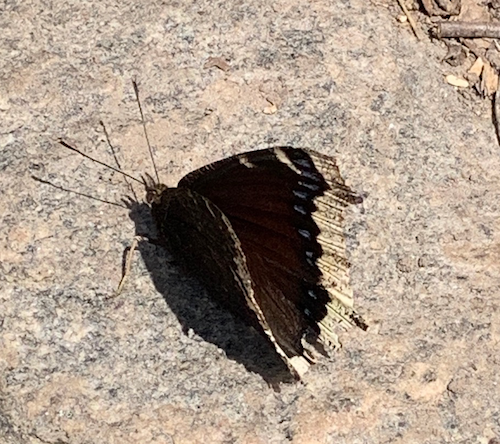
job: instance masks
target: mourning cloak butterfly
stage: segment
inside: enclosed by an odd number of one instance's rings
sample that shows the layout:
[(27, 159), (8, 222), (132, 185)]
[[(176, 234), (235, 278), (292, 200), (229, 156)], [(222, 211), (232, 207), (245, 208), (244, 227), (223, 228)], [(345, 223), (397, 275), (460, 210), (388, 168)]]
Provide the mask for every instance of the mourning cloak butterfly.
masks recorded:
[(165, 246), (207, 289), (215, 300), (254, 327), (269, 340), (294, 374), (300, 378), (319, 354), (326, 354), (325, 345), (339, 347), (336, 328), (354, 325), (366, 330), (366, 324), (353, 310), (353, 297), (348, 278), (349, 264), (346, 258), (343, 228), (343, 210), (349, 204), (362, 202), (345, 184), (333, 159), (310, 150), (281, 147), (243, 153), (205, 166), (185, 176), (175, 188), (169, 188), (149, 176), (144, 179), (149, 204), (160, 236), (159, 243)]

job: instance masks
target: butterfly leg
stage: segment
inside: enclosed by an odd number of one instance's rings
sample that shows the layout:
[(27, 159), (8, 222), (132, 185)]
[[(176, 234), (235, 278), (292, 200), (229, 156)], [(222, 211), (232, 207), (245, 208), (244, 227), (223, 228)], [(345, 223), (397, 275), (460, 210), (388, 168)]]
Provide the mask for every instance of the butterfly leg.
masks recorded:
[(130, 272), (132, 261), (133, 254), (136, 249), (140, 241), (145, 241), (153, 245), (158, 246), (164, 247), (164, 243), (159, 239), (153, 239), (145, 235), (136, 235), (131, 243), (130, 247), (127, 247), (124, 259), (123, 269), (122, 273), (122, 277), (113, 297), (117, 297), (121, 292), (125, 284), (126, 279)]
[(123, 268), (122, 277), (116, 291), (112, 297), (117, 297), (121, 292), (125, 284), (125, 281), (130, 272), (132, 261), (132, 257), (134, 252), (138, 245), (138, 242), (144, 238), (141, 236), (135, 236), (130, 247), (128, 249), (125, 256)]

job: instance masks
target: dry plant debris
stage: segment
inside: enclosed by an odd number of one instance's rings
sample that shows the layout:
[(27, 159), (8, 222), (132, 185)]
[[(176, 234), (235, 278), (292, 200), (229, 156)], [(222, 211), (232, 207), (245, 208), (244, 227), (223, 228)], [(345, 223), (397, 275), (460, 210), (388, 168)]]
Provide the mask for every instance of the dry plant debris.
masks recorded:
[[(427, 30), (430, 37), (443, 41), (448, 46), (448, 53), (442, 60), (457, 69), (452, 73), (445, 73), (445, 82), (461, 90), (470, 88), (482, 97), (493, 98), (497, 92), (500, 67), (500, 44), (496, 39), (500, 38), (500, 0), (483, 1), (479, 0), (419, 0), (420, 9), (416, 1), (397, 0), (418, 40), (423, 40), (421, 36), (422, 30)], [(398, 21), (403, 22), (399, 16)]]
[(224, 58), (220, 57), (209, 57), (205, 63), (204, 66), (205, 69), (210, 69), (208, 68), (216, 67), (220, 69), (225, 72), (229, 71), (231, 67), (230, 66), (229, 64)]

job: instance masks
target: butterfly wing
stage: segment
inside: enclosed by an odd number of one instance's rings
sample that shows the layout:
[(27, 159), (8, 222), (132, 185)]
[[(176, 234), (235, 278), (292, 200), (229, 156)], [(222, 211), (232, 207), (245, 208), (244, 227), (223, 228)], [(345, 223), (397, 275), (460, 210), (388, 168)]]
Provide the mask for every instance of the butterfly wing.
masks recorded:
[(253, 309), (251, 279), (241, 245), (228, 220), (217, 207), (204, 197), (191, 190), (175, 188), (163, 190), (159, 202), (152, 205), (152, 213), (160, 235), (160, 243), (164, 244), (177, 260), (197, 277), (218, 302), (233, 312), (240, 313), (253, 325), (259, 325)]
[[(152, 205), (152, 213), (161, 237), (161, 241), (192, 275), (197, 277), (215, 300), (234, 314), (242, 318), (268, 338), (282, 357), (286, 359), (286, 356), (275, 339), (258, 303), (255, 298), (254, 289), (245, 254), (230, 222), (217, 206), (201, 195), (187, 188), (165, 189), (161, 194), (159, 201)], [(291, 370), (299, 374), (307, 363), (302, 358), (294, 360)]]
[(203, 196), (218, 207), (229, 221), (240, 243), (250, 276), (255, 303), (268, 327), (280, 353), (284, 354), (289, 363), (300, 358), (301, 368), (304, 360), (313, 361), (314, 355), (308, 343), (323, 353), (322, 344), (339, 345), (335, 329), (338, 324), (345, 326), (354, 324), (366, 329), (364, 322), (352, 309), (353, 300), (348, 277), (349, 264), (345, 255), (345, 243), (343, 231), (343, 210), (350, 203), (358, 203), (362, 201), (345, 184), (333, 159), (310, 150), (282, 147), (251, 152), (231, 157), (206, 166), (187, 175), (178, 184), (179, 189), (189, 189)]

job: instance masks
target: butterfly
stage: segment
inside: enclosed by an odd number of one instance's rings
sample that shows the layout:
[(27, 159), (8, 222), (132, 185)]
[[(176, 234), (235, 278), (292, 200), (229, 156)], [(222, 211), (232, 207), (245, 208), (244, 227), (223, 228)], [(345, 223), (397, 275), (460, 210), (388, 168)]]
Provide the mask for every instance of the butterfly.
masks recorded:
[(253, 327), (267, 339), (285, 362), (293, 375), (300, 378), (319, 357), (327, 354), (327, 349), (339, 347), (338, 327), (356, 326), (366, 331), (366, 322), (353, 310), (353, 293), (349, 283), (349, 263), (346, 258), (343, 228), (344, 210), (347, 205), (361, 203), (362, 199), (346, 186), (334, 159), (311, 150), (288, 147), (277, 147), (238, 154), (205, 166), (186, 175), (175, 188), (169, 188), (148, 175), (143, 178), (146, 194), (159, 235), (158, 243), (166, 248), (207, 290), (214, 300)]

